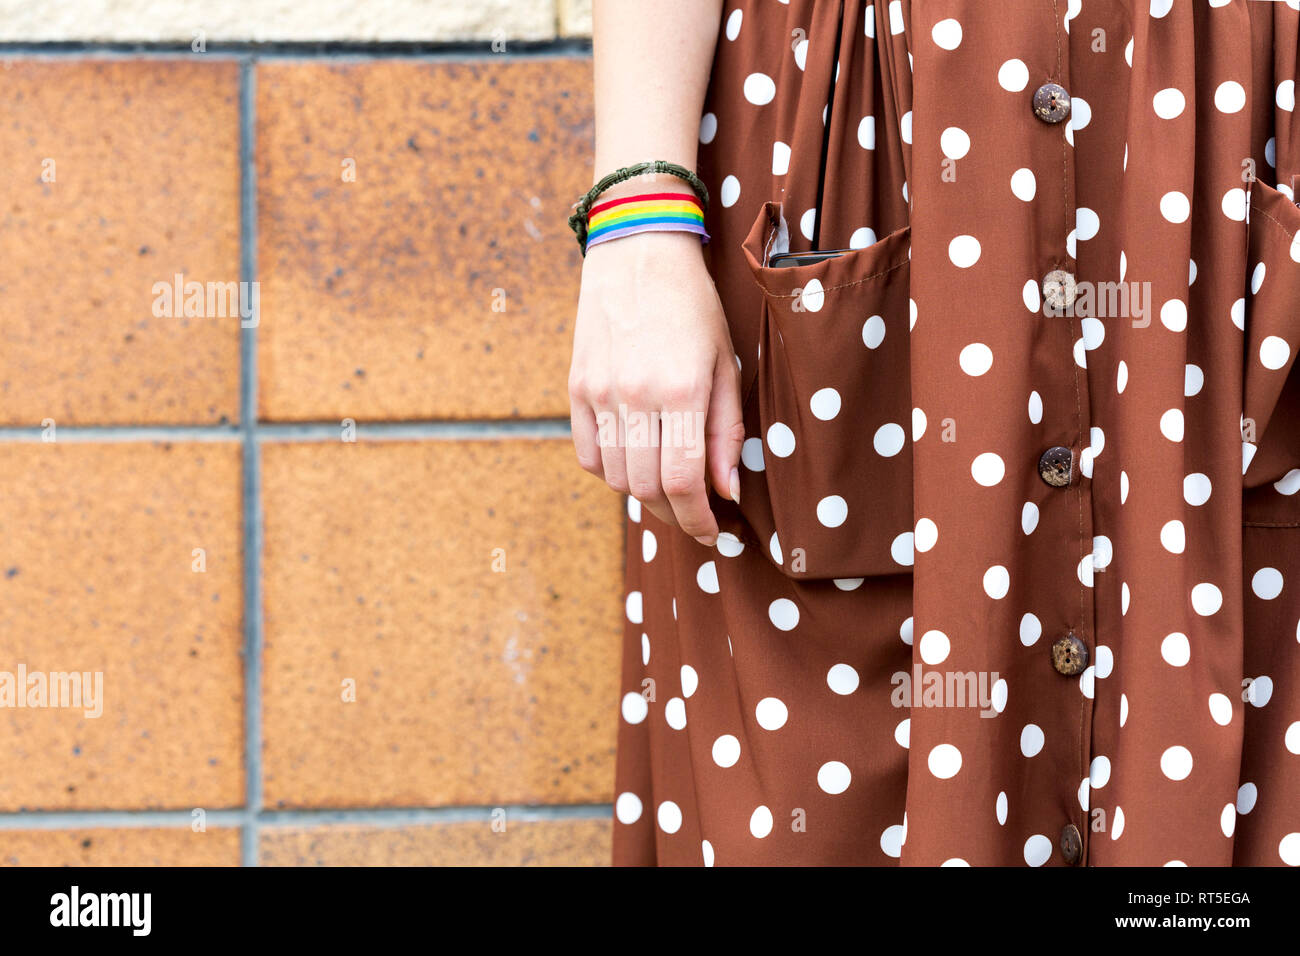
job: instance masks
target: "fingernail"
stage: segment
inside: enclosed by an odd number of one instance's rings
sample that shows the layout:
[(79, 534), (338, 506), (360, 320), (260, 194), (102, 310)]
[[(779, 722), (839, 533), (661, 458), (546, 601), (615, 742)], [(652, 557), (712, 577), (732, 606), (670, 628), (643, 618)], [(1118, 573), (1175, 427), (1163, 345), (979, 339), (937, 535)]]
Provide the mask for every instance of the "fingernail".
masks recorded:
[(738, 469), (733, 467), (730, 473), (729, 488), (731, 497), (734, 502), (740, 504), (740, 485)]
[(704, 536), (699, 536), (694, 539), (700, 544), (707, 547), (713, 547), (716, 541), (716, 537)]

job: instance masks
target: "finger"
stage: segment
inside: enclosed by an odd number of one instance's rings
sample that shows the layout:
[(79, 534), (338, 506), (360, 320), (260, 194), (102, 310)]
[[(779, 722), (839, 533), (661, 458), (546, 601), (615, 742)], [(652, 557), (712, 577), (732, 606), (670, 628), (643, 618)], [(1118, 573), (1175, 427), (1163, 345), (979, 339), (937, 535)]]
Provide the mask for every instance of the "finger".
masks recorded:
[(703, 544), (712, 545), (716, 540), (718, 525), (709, 507), (705, 482), (706, 448), (702, 427), (706, 416), (707, 400), (679, 406), (661, 413), (661, 482), (664, 493), (672, 507), (678, 525), (687, 533)]
[(604, 480), (604, 475), (598, 437), (595, 413), (587, 403), (571, 399), (571, 429), (574, 448), (581, 467)]
[(706, 424), (706, 455), (709, 478), (714, 488), (721, 495), (739, 503), (739, 463), (745, 435), (740, 387), (740, 376), (732, 354), (727, 352), (719, 356), (715, 372)]
[[(657, 429), (653, 436), (646, 430), (636, 430), (629, 428), (627, 433), (625, 455), (629, 493), (638, 500), (657, 517), (671, 525), (675, 525), (672, 509), (662, 491), (660, 452)], [(649, 420), (648, 414), (644, 417)]]
[(603, 472), (607, 484), (614, 490), (624, 494), (629, 493), (626, 465), (626, 454), (623, 442), (623, 426), (616, 412), (605, 409), (597, 409), (596, 418), (599, 446)]

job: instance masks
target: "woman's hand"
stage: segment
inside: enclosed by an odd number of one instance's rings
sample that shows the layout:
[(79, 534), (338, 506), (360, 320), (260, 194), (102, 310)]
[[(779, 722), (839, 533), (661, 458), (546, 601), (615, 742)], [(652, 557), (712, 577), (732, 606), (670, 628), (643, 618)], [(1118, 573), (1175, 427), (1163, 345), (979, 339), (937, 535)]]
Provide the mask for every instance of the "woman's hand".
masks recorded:
[(739, 501), (738, 463), (744, 437), (739, 372), (720, 300), (704, 263), (700, 238), (694, 234), (648, 232), (592, 246), (584, 260), (569, 385), (573, 439), (582, 468), (604, 479), (614, 490), (632, 495), (660, 519), (675, 525), (705, 545), (713, 545), (720, 529), (708, 505), (706, 479), (720, 495)]

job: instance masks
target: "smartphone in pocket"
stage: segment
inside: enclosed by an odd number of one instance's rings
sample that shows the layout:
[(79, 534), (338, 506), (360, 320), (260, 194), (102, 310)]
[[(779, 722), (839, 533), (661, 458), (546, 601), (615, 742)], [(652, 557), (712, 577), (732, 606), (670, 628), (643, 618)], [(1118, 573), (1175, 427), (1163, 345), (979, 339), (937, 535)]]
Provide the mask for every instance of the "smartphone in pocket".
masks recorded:
[(784, 267), (793, 267), (815, 263), (831, 258), (841, 256), (853, 250), (847, 249), (825, 250), (778, 254), (771, 257), (769, 267), (775, 268)]

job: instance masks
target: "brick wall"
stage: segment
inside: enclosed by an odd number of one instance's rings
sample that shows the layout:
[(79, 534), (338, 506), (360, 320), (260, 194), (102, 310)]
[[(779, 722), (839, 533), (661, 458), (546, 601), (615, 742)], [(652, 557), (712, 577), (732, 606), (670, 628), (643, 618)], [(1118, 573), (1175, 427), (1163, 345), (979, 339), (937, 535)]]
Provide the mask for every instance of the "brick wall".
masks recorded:
[[(0, 861), (11, 864), (602, 864), (608, 851), (617, 691), (622, 543), (621, 500), (578, 469), (569, 443), (565, 381), (580, 258), (564, 217), (591, 177), (589, 6), (576, 0), (227, 2), (0, 0), (0, 218), (0, 704)], [(43, 677), (85, 674), (84, 697), (31, 697)]]

